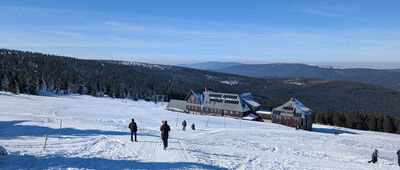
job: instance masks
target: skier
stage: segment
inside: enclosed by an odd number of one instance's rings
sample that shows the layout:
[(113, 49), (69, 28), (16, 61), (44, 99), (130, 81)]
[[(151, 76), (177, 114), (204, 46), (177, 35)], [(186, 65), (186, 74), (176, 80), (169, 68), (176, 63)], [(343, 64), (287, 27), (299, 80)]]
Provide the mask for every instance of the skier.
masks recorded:
[(135, 142), (137, 142), (137, 133), (136, 135), (137, 129), (137, 125), (134, 120), (133, 118), (132, 121), (129, 125), (130, 126), (128, 126), (131, 132), (131, 140), (133, 143), (133, 134), (135, 137)]
[(378, 151), (379, 150), (375, 149), (372, 155), (372, 160), (367, 162), (369, 163), (373, 162), (371, 163), (375, 163), (379, 160), (377, 160), (378, 156)]
[(164, 122), (164, 119), (161, 123), (160, 130), (160, 136), (163, 142), (164, 148), (165, 151), (168, 146), (168, 137), (170, 129), (170, 126), (168, 125), (166, 119)]
[(187, 124), (185, 119), (182, 123), (183, 131), (185, 131)]
[(398, 159), (398, 163), (400, 167), (400, 150), (397, 151)]
[(195, 130), (195, 125), (194, 122), (191, 126), (192, 130)]

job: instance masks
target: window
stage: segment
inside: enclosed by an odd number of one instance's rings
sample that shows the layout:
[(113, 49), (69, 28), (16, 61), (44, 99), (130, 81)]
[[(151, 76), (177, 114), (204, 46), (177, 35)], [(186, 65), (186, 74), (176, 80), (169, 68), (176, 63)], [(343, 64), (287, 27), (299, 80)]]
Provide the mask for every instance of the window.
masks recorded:
[(216, 94), (213, 93), (209, 94), (209, 97), (216, 97), (221, 98), (222, 96), (222, 94)]
[(237, 96), (229, 95), (224, 95), (223, 98), (236, 99), (237, 99)]
[(292, 107), (286, 106), (282, 108), (285, 110), (290, 110), (291, 111), (295, 109)]
[(234, 104), (238, 104), (239, 102), (240, 101), (227, 100), (226, 99), (224, 103)]
[(210, 102), (215, 102), (222, 103), (224, 101), (221, 99), (210, 99)]

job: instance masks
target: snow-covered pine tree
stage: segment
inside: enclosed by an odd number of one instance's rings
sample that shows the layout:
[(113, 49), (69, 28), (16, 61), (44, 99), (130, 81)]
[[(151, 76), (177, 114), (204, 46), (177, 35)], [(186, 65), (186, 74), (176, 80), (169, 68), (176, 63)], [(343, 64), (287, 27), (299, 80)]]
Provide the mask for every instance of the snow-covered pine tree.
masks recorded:
[(45, 95), (47, 91), (47, 87), (46, 82), (45, 83), (43, 76), (40, 82), (39, 93), (41, 95)]
[(46, 94), (47, 92), (54, 93), (54, 85), (53, 80), (52, 82), (51, 80), (49, 84), (48, 82), (47, 90)]
[(11, 81), (9, 85), (8, 91), (15, 94), (20, 94), (18, 82), (14, 79), (12, 80)]

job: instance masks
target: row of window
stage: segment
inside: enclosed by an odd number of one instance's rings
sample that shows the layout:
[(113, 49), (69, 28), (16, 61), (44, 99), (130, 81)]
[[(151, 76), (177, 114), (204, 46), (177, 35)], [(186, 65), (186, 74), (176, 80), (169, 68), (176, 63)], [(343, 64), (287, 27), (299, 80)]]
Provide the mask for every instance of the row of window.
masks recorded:
[[(232, 115), (239, 114), (239, 112), (230, 110), (225, 110), (213, 108), (208, 108), (204, 107), (203, 110), (203, 112), (213, 113), (222, 114), (230, 114)], [(199, 106), (194, 106), (188, 105), (187, 108), (188, 110), (201, 111), (201, 107)]]
[(239, 103), (239, 101), (227, 100), (225, 100), (224, 103), (237, 104)]
[(283, 107), (284, 110), (288, 110), (293, 111), (295, 109), (292, 107), (287, 106)]
[(236, 99), (237, 99), (238, 96), (228, 95), (224, 95), (223, 98)]
[(221, 99), (210, 99), (210, 102), (215, 102), (222, 103), (224, 101)]
[(216, 97), (221, 98), (222, 96), (222, 94), (216, 94), (213, 93), (209, 94), (209, 97)]
[(282, 114), (283, 115), (290, 116), (290, 114), (293, 114), (293, 117), (300, 117), (303, 115), (300, 113), (295, 113), (297, 112), (290, 113), (292, 112), (287, 113), (289, 112), (284, 112), (282, 113), (281, 111), (275, 110), (274, 109), (273, 114), (277, 115), (281, 115)]

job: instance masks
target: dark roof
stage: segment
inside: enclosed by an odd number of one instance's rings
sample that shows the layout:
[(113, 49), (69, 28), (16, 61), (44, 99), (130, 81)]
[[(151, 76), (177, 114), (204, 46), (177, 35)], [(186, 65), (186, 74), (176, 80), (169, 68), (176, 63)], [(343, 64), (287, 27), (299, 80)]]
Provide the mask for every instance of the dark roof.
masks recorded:
[(250, 109), (245, 102), (241, 99), (240, 95), (236, 94), (224, 93), (220, 93), (212, 92), (206, 91), (208, 92), (203, 92), (204, 100), (203, 107), (213, 108), (226, 110), (230, 110), (240, 112), (246, 112), (250, 110)]

